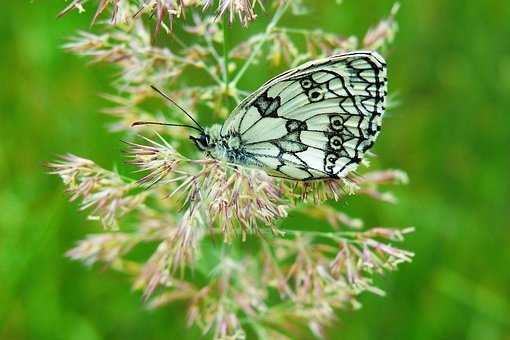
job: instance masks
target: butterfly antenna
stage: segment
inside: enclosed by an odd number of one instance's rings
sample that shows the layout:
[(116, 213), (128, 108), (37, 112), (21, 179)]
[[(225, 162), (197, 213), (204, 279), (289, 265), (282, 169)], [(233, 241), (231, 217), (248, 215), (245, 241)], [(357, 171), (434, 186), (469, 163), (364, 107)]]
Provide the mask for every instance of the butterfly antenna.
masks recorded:
[(131, 128), (132, 127), (143, 125), (157, 125), (166, 126), (183, 127), (190, 128), (198, 131), (201, 133), (205, 132), (202, 130), (204, 129), (198, 128), (196, 126), (181, 124), (176, 124), (166, 123), (147, 121), (136, 121), (131, 124)]
[(153, 85), (151, 85), (151, 88), (162, 96), (173, 104), (178, 108), (194, 122), (198, 127), (199, 131), (203, 132), (204, 130), (202, 126), (183, 108), (172, 99), (166, 94), (162, 91)]

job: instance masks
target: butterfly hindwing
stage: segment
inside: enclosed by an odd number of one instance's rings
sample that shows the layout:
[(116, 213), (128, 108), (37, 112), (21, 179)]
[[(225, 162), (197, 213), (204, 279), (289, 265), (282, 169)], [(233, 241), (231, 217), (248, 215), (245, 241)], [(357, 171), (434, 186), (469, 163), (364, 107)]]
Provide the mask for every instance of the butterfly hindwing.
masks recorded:
[(353, 52), (311, 62), (286, 72), (269, 81), (240, 104), (222, 127), (221, 133), (222, 137), (238, 136), (240, 140), (241, 150), (250, 160), (250, 164), (268, 171), (272, 175), (300, 180), (342, 177), (357, 167), (366, 152), (373, 144), (380, 129), (387, 91), (386, 64), (380, 55), (375, 52)]

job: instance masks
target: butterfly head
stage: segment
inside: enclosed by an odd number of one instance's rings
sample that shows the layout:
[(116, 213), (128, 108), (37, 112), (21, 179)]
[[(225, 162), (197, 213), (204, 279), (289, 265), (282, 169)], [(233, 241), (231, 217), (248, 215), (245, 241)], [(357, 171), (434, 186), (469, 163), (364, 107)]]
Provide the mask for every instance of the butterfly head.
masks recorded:
[(190, 136), (190, 138), (195, 144), (199, 150), (204, 151), (212, 151), (217, 145), (217, 143), (220, 138), (220, 130), (221, 126), (217, 124), (210, 127), (205, 128), (198, 137)]
[(190, 136), (190, 138), (195, 144), (199, 150), (203, 151), (207, 151), (211, 149), (214, 145), (215, 144), (211, 143), (211, 138), (208, 134), (204, 132), (199, 136), (198, 137)]

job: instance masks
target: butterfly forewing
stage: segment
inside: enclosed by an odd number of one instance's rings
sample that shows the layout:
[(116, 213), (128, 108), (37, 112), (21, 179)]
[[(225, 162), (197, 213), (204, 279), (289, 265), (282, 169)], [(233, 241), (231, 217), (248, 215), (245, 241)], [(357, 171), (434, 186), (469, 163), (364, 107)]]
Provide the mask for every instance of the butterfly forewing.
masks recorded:
[(222, 127), (221, 134), (225, 139), (234, 136), (240, 137), (240, 149), (252, 165), (259, 167), (276, 176), (300, 180), (342, 177), (357, 167), (366, 152), (373, 144), (379, 132), (384, 111), (387, 91), (386, 65), (382, 57), (375, 52), (366, 52), (362, 51), (339, 55), (311, 62), (290, 70), (270, 80), (240, 104)]

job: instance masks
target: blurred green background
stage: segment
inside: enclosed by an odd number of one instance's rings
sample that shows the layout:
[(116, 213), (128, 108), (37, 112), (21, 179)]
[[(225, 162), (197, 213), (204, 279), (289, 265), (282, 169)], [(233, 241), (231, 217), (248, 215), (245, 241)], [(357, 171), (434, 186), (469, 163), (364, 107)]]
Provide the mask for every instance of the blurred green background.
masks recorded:
[[(403, 246), (417, 253), (415, 261), (377, 281), (388, 294), (384, 299), (366, 293), (361, 299), (365, 307), (359, 312), (341, 313), (338, 325), (328, 335), (333, 339), (510, 339), (510, 113), (510, 3), (500, 0), (478, 1), (437, 1), (404, 1), (397, 17), (401, 28), (388, 56), (391, 92), (398, 93), (399, 106), (388, 115), (375, 150), (378, 155), (378, 166), (407, 170), (411, 183), (396, 190), (401, 202), (396, 206), (377, 204), (364, 199), (350, 199), (343, 207), (350, 215), (363, 217), (369, 225), (416, 226), (416, 231)], [(70, 152), (89, 158), (108, 168), (121, 161), (119, 135), (111, 135), (105, 128), (106, 117), (99, 112), (107, 103), (97, 95), (108, 90), (113, 73), (103, 66), (86, 66), (86, 60), (66, 53), (60, 47), (77, 29), (88, 29), (91, 11), (84, 15), (72, 14), (60, 20), (54, 19), (64, 1), (4, 1), (1, 8), (0, 119), (0, 339), (146, 339), (199, 338), (200, 331), (185, 328), (184, 304), (175, 304), (157, 311), (148, 311), (143, 308), (140, 294), (131, 292), (130, 283), (123, 275), (96, 267), (89, 269), (64, 257), (64, 252), (85, 235), (100, 229), (68, 202), (59, 179), (46, 174), (42, 164), (59, 154)], [(389, 12), (393, 1), (381, 0), (362, 1), (346, 0), (339, 8), (330, 1), (321, 1), (307, 21), (307, 25), (346, 34), (361, 34)], [(287, 25), (298, 26), (303, 18), (286, 18)]]

